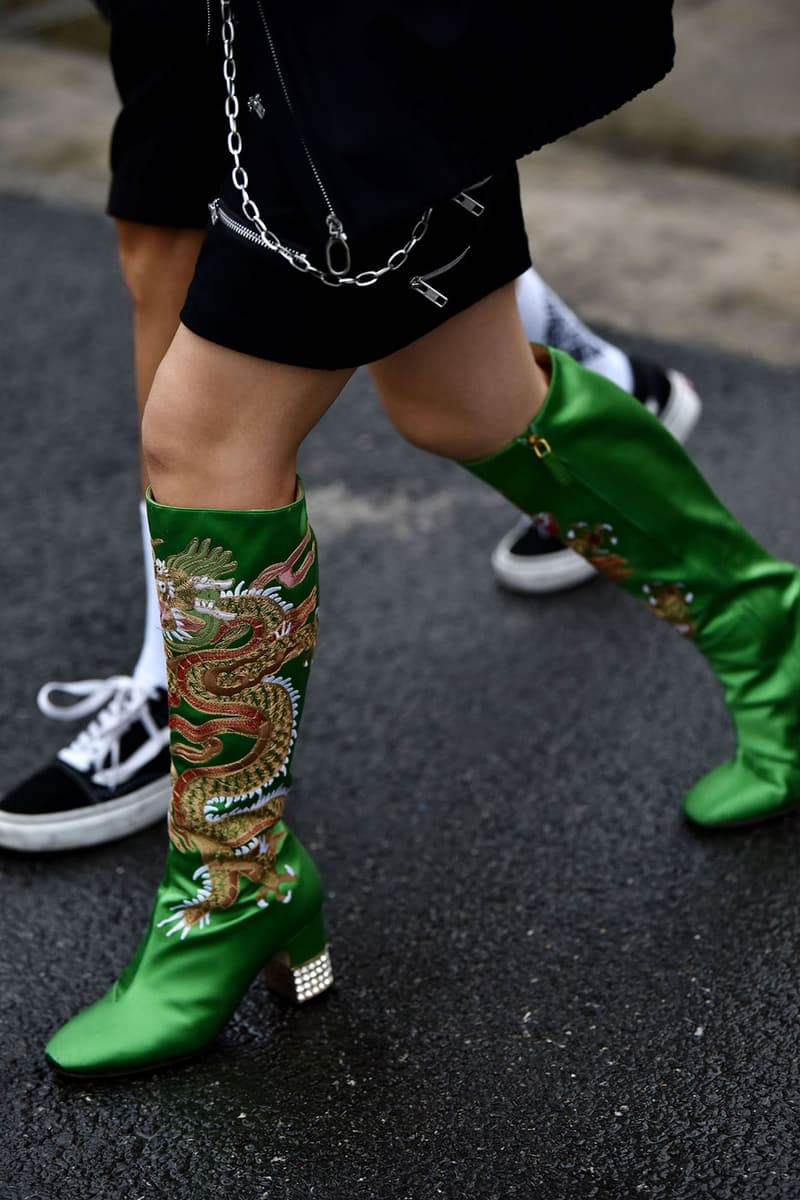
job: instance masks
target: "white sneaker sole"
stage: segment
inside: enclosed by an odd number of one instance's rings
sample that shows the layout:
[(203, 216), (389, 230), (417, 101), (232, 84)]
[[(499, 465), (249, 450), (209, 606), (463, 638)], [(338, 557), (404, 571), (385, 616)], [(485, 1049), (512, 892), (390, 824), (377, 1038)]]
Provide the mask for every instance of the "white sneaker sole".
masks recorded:
[(140, 789), (117, 799), (55, 814), (30, 815), (5, 812), (0, 807), (0, 847), (25, 852), (60, 851), (96, 845), (128, 836), (165, 818), (171, 795), (171, 781), (167, 775)]
[[(528, 557), (511, 553), (511, 548), (531, 524), (526, 515), (498, 543), (491, 556), (491, 566), (498, 581), (509, 590), (526, 594), (546, 594), (570, 589), (590, 581), (597, 576), (596, 570), (575, 552), (566, 548), (549, 554)], [(660, 422), (680, 443), (685, 443), (697, 425), (702, 409), (700, 398), (689, 380), (679, 372), (667, 369), (666, 373), (671, 385), (670, 398), (661, 415)]]
[(681, 444), (685, 444), (697, 425), (702, 411), (702, 403), (690, 380), (680, 372), (670, 369), (665, 372), (671, 384), (670, 398), (660, 418), (661, 423)]

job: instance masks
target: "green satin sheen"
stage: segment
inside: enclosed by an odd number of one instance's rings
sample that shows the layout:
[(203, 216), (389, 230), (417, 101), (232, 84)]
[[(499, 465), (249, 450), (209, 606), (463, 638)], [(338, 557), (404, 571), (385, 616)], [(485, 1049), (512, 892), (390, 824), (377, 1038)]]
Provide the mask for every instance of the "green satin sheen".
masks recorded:
[(522, 510), (538, 517), (565, 540), (608, 576), (694, 640), (720, 680), (737, 739), (736, 755), (701, 779), (684, 797), (684, 811), (692, 821), (709, 826), (747, 823), (778, 814), (800, 803), (800, 573), (794, 565), (774, 558), (751, 537), (718, 500), (680, 445), (638, 401), (559, 351), (550, 350), (551, 383), (544, 405), (528, 428), (510, 444), (487, 458), (462, 465), (498, 490)]
[(198, 1051), (214, 1039), (230, 1017), (255, 975), (274, 955), (285, 952), (294, 967), (321, 953), (326, 945), (321, 915), (322, 886), (311, 858), (280, 818), (290, 780), (290, 762), (310, 666), (316, 620), (316, 552), (302, 497), (287, 508), (265, 512), (234, 512), (174, 509), (147, 501), (156, 560), (168, 657), (173, 792), (167, 865), (147, 930), (130, 965), (108, 993), (57, 1031), (45, 1050), (49, 1061), (66, 1072), (91, 1075), (125, 1073), (167, 1063)]
[(275, 953), (294, 950), (294, 962), (303, 962), (324, 948), (324, 934), (318, 922), (323, 892), (313, 861), (289, 830), (277, 859), (280, 867), (292, 866), (298, 881), (291, 886), (281, 885), (281, 894), (292, 893), (291, 904), (273, 902), (266, 910), (255, 907), (255, 887), (245, 882), (239, 902), (210, 923), (208, 928), (181, 941), (179, 934), (168, 937), (158, 923), (173, 916), (172, 909), (198, 890), (191, 873), (201, 865), (200, 855), (181, 853), (170, 845), (166, 869), (147, 930), (124, 974), (101, 999), (80, 1013), (53, 1035), (46, 1048), (47, 1060), (65, 1072), (80, 1075), (124, 1074), (159, 1066), (192, 1055), (213, 1041), (229, 1020), (253, 979)]

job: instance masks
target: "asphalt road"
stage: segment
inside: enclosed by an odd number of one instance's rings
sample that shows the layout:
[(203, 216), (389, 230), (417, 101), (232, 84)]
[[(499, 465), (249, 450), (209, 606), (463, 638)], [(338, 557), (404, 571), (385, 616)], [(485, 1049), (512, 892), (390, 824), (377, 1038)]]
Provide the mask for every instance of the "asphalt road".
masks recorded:
[[(381, 417), (366, 379), (358, 378), (309, 442), (303, 467), (323, 555), (323, 630), (298, 761), (292, 820), (317, 856), (330, 887), (329, 918), (338, 986), (323, 1002), (294, 1012), (254, 988), (214, 1052), (193, 1066), (128, 1081), (89, 1085), (52, 1077), (40, 1053), (48, 1033), (111, 983), (136, 944), (161, 867), (165, 830), (157, 827), (121, 843), (60, 856), (0, 856), (1, 1200), (320, 1200), (465, 1198), (547, 1200), (796, 1200), (800, 1196), (798, 938), (800, 827), (794, 818), (734, 833), (702, 834), (685, 826), (678, 811), (682, 789), (727, 752), (731, 739), (716, 687), (695, 650), (610, 586), (600, 583), (548, 601), (523, 600), (495, 589), (486, 556), (509, 519), (503, 503), (462, 472), (403, 445)], [(115, 270), (112, 234), (101, 217), (14, 199), (0, 200), (3, 433), (1, 781), (9, 785), (58, 746), (60, 734), (35, 714), (34, 695), (43, 679), (98, 676), (129, 667), (138, 646), (141, 578), (127, 304)], [(707, 405), (692, 448), (724, 498), (778, 554), (796, 555), (798, 373), (711, 352), (639, 345), (692, 373)]]

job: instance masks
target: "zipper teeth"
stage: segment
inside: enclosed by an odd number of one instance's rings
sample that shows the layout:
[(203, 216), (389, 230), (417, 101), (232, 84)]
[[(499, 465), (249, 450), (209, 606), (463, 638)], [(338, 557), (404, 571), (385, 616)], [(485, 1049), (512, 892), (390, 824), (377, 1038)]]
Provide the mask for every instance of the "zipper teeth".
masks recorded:
[[(274, 252), (279, 249), (278, 245), (268, 242), (251, 228), (241, 223), (228, 212), (217, 199), (210, 206), (224, 225), (233, 232), (264, 250)], [(290, 249), (290, 253), (303, 257), (303, 252)]]
[(268, 246), (261, 237), (251, 229), (245, 226), (230, 216), (217, 200), (212, 206), (217, 215), (224, 225), (247, 240), (267, 250)]
[(257, 4), (267, 39), (271, 55), (287, 107), (295, 123), (296, 129), (307, 160), (326, 205), (330, 216), (335, 216), (334, 210), (328, 194), (304, 136), (299, 127), (289, 91), (283, 73), (277, 53), (271, 31), (262, 4), (262, 0), (257, 0)]
[(456, 258), (444, 265), (439, 267), (432, 271), (416, 277), (424, 282), (428, 281), (435, 278), (454, 267), (464, 258), (471, 248), (469, 244)]
[(211, 40), (212, 27), (212, 23), (211, 0), (206, 0), (207, 20), (207, 26), (206, 45), (209, 45)]

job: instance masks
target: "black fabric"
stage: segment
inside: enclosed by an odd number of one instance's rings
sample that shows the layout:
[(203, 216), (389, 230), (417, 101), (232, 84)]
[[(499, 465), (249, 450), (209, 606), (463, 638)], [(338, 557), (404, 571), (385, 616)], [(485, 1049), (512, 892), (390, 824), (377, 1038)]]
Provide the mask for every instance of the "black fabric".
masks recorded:
[(531, 524), (509, 548), (509, 553), (516, 556), (530, 558), (537, 557), (566, 550), (564, 543), (545, 532), (538, 529), (535, 525)]
[[(573, 0), (547, 5), (498, 0), (488, 7), (473, 0), (351, 0), (334, 6), (310, 0), (298, 10), (262, 0), (233, 0), (237, 95), (249, 189), (270, 229), (321, 264), (331, 205), (347, 230), (356, 270), (375, 267), (407, 241), (412, 224), (426, 207), (437, 206), (434, 225), (408, 267), (420, 274), (447, 261), (454, 193), (490, 175), (508, 179), (508, 166), (525, 153), (613, 109), (667, 73), (673, 58), (671, 0), (608, 0), (602, 5)], [(208, 238), (182, 317), (197, 334), (247, 353), (308, 367), (350, 367), (385, 356), (414, 340), (523, 271), (530, 262), (516, 194), (494, 208), (463, 264), (453, 270), (448, 306), (437, 310), (409, 289), (409, 271), (401, 270), (372, 288), (327, 289), (277, 257), (237, 239), (219, 223)], [(241, 196), (231, 189), (218, 7), (203, 0), (108, 0), (112, 24), (112, 62), (123, 105), (112, 141), (113, 182), (108, 211), (135, 221), (184, 226), (205, 224), (205, 203), (219, 190), (229, 211), (241, 215)]]
[[(25, 815), (40, 815), (68, 812), (128, 795), (169, 774), (170, 764), (168, 748), (164, 747), (131, 778), (116, 788), (98, 786), (92, 780), (90, 772), (79, 771), (57, 759), (34, 772), (6, 794), (0, 802), (0, 808), (10, 813)], [(148, 740), (149, 735), (141, 722), (137, 720), (132, 722), (120, 740), (120, 758), (123, 762)], [(168, 708), (166, 692), (158, 688), (158, 697), (148, 703), (150, 713), (159, 728), (164, 729), (168, 722)], [(102, 766), (110, 766), (108, 757)]]
[(209, 40), (207, 8), (204, 0), (176, 4), (175, 0), (108, 0), (102, 6), (111, 23), (111, 63), (122, 106), (112, 134), (111, 151), (112, 181), (108, 204), (110, 215), (140, 223), (187, 228), (205, 228), (208, 216), (207, 204), (219, 191), (230, 164), (226, 144), (227, 123), (224, 114), (225, 89), (222, 78), (218, 27)]
[(94, 804), (94, 794), (90, 782), (80, 773), (73, 770), (63, 763), (55, 762), (38, 770), (9, 792), (2, 800), (2, 810), (21, 815), (40, 815), (70, 811)]
[[(327, 369), (353, 367), (382, 358), (412, 342), (524, 272), (531, 263), (520, 202), (517, 170), (513, 169), (472, 189), (471, 194), (485, 209), (479, 217), (469, 213), (452, 199), (440, 205), (432, 216), (428, 233), (411, 253), (404, 267), (387, 275), (372, 287), (327, 287), (309, 274), (299, 273), (279, 255), (247, 241), (218, 221), (205, 241), (181, 318), (189, 329), (208, 340), (254, 356), (305, 367)], [(413, 226), (412, 220), (354, 245), (353, 272), (383, 265), (391, 253), (406, 244)], [(286, 196), (265, 214), (270, 227), (321, 264), (322, 246), (297, 239), (304, 222)], [(432, 286), (448, 299), (440, 308), (411, 287), (411, 281), (452, 262), (467, 250), (459, 263), (431, 279)]]
[[(310, 0), (298, 10), (260, 0), (234, 0), (237, 85), (250, 191), (260, 205), (271, 206), (275, 171), (289, 172), (295, 202), (310, 229), (322, 229), (328, 210), (305, 151), (308, 146), (334, 207), (352, 239), (391, 227), (475, 180), (499, 172), (521, 156), (614, 109), (659, 80), (672, 66), (672, 0), (609, 0), (602, 4), (568, 0), (549, 5), (497, 0), (490, 7), (475, 0), (350, 0), (336, 5)], [(112, 28), (112, 64), (123, 107), (113, 133), (111, 154), (113, 178), (108, 210), (115, 216), (154, 224), (203, 227), (207, 204), (229, 174), (219, 13), (217, 0), (103, 0)], [(266, 109), (263, 120), (246, 103), (257, 92)], [(274, 47), (292, 107), (291, 111), (271, 52)]]
[[(300, 137), (305, 139), (337, 213), (352, 238), (412, 216), (420, 208), (450, 196), (466, 184), (501, 169), (531, 151), (611, 111), (656, 82), (671, 68), (674, 53), (671, 0), (558, 0), (550, 3), (495, 0), (491, 5), (475, 0), (351, 0), (337, 4), (308, 0), (301, 6), (282, 6), (266, 0), (232, 0), (236, 19), (235, 51), (240, 100), (259, 92), (267, 109), (263, 120), (243, 106), (241, 117), (248, 169), (254, 197), (269, 196), (269, 153), (262, 155), (262, 142), (276, 143), (310, 221), (320, 222), (326, 210)], [(289, 112), (264, 25), (268, 27), (295, 113)]]
[(8, 793), (2, 800), (0, 808), (10, 813), (33, 815), (54, 814), (91, 806), (128, 795), (169, 774), (170, 766), (169, 751), (165, 748), (129, 780), (114, 789), (96, 786), (89, 776), (58, 760), (36, 771)]
[(663, 368), (647, 360), (640, 359), (635, 356), (629, 356), (633, 375), (633, 393), (643, 404), (649, 400), (656, 401), (659, 415), (663, 410), (669, 401), (671, 393), (671, 383)]

